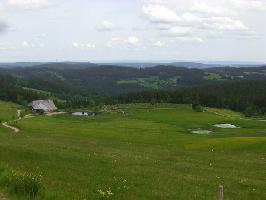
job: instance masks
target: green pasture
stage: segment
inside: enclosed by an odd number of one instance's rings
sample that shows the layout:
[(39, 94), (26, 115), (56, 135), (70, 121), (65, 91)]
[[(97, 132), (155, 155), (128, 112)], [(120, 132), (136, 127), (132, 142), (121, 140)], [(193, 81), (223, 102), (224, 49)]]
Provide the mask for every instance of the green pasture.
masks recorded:
[(176, 76), (172, 77), (167, 80), (163, 80), (161, 79), (157, 76), (149, 76), (151, 77), (141, 78), (131, 79), (125, 80), (121, 80), (117, 81), (117, 84), (120, 85), (130, 84), (142, 86), (142, 87), (147, 88), (155, 89), (156, 90), (161, 89), (165, 86), (169, 84), (173, 86), (176, 86), (178, 81), (181, 77), (180, 76)]
[(17, 115), (17, 109), (19, 109), (22, 107), (18, 105), (13, 103), (6, 102), (0, 101), (0, 121), (2, 121), (2, 122), (14, 119), (16, 119)]
[[(244, 119), (241, 114), (226, 110), (208, 108), (202, 113), (194, 112), (189, 105), (156, 104), (156, 105), (142, 104), (107, 106), (107, 111), (94, 117), (75, 117), (68, 114), (53, 116), (37, 116), (19, 121), (16, 126), (21, 130), (18, 134), (0, 126), (0, 163), (11, 169), (28, 172), (42, 174), (42, 189), (35, 199), (81, 199), (122, 199), (142, 200), (151, 199), (194, 199), (211, 200), (216, 198), (218, 185), (223, 185), (225, 189), (225, 199), (239, 199), (243, 200), (258, 199), (266, 199), (266, 121)], [(0, 116), (5, 117), (4, 112), (16, 113), (15, 104), (0, 103)], [(223, 129), (213, 127), (217, 123), (231, 123), (241, 128), (235, 129)], [(28, 199), (24, 196), (19, 196), (11, 192), (6, 188), (2, 188), (3, 192), (9, 195), (11, 199)], [(212, 130), (214, 133), (203, 135), (192, 134), (191, 130)]]
[(218, 73), (213, 73), (205, 72), (205, 76), (203, 78), (206, 80), (222, 80), (222, 79), (221, 75), (217, 74)]

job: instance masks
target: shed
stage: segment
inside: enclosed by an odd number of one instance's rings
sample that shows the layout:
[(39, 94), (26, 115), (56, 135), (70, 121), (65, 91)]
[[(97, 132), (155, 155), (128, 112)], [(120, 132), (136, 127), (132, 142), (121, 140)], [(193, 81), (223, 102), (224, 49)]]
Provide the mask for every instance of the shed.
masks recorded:
[(75, 112), (71, 114), (74, 116), (93, 116), (96, 114), (93, 112)]

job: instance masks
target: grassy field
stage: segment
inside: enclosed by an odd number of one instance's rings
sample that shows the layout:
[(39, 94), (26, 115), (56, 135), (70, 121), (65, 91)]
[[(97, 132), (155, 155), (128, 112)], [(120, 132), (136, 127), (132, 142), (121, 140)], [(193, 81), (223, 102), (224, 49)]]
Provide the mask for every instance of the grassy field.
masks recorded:
[(222, 79), (221, 75), (220, 75), (216, 73), (211, 73), (205, 72), (205, 74), (204, 79), (207, 80), (222, 80)]
[[(109, 106), (105, 108), (105, 112), (95, 117), (75, 117), (67, 114), (58, 116), (39, 116), (20, 121), (17, 125), (22, 131), (16, 134), (4, 127), (0, 127), (0, 162), (12, 169), (34, 173), (42, 175), (42, 192), (35, 199), (123, 199), (203, 199), (215, 199), (219, 184), (223, 185), (225, 189), (225, 199), (266, 199), (266, 122), (262, 121), (242, 119), (241, 115), (231, 111), (215, 109), (208, 109), (203, 113), (194, 112), (189, 105), (171, 105), (161, 104), (157, 105), (138, 104), (132, 105)], [(242, 128), (232, 129), (214, 128), (215, 123), (230, 123)], [(192, 134), (191, 131), (197, 129), (214, 131), (213, 133), (205, 135)], [(22, 196), (16, 196), (11, 193), (11, 199), (27, 199)], [(7, 108), (1, 104), (0, 113)], [(10, 104), (15, 115), (14, 104)], [(102, 194), (109, 191), (108, 197)]]
[(13, 103), (6, 102), (0, 101), (0, 121), (2, 121), (2, 122), (14, 119), (16, 119), (17, 115), (17, 109), (19, 109), (22, 107), (18, 105)]
[(149, 77), (144, 78), (140, 78), (125, 80), (121, 80), (117, 82), (118, 85), (133, 84), (133, 85), (135, 84), (141, 86), (145, 88), (149, 88), (157, 90), (160, 89), (164, 88), (167, 85), (173, 86), (177, 86), (178, 81), (181, 77), (180, 76), (176, 76), (172, 77), (167, 80), (162, 80), (157, 76), (151, 76)]
[(63, 103), (67, 101), (62, 99), (61, 99), (57, 97), (50, 92), (44, 90), (40, 90), (26, 87), (23, 87), (23, 89), (31, 91), (40, 95), (45, 96), (45, 97), (53, 100), (59, 102)]

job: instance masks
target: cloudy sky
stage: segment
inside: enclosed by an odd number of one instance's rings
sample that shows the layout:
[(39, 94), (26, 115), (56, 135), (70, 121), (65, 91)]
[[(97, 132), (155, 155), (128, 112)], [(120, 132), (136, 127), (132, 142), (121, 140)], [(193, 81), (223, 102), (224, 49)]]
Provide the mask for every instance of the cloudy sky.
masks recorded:
[(94, 61), (179, 60), (190, 60), (197, 61), (201, 60), (214, 61), (266, 61), (266, 0), (0, 0), (0, 62), (27, 61)]

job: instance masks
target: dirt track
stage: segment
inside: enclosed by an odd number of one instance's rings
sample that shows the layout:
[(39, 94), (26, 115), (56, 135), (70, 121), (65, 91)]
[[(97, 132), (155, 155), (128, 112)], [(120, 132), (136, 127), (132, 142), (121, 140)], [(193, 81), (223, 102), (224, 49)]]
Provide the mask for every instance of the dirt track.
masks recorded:
[[(8, 124), (8, 122), (3, 122), (2, 124), (3, 126), (12, 130), (16, 133), (18, 133), (20, 130), (17, 128)], [(17, 110), (17, 120), (15, 120), (12, 122), (17, 121), (18, 121), (22, 119), (21, 116), (21, 110)], [(1, 197), (0, 195), (0, 200), (2, 200)]]
[(52, 113), (47, 113), (46, 116), (51, 116), (64, 114), (67, 112), (50, 112)]
[(1, 194), (0, 195), (0, 200), (9, 200), (6, 198)]
[(17, 133), (20, 131), (19, 129), (10, 125), (8, 125), (8, 122), (6, 122), (2, 123), (3, 126), (12, 130)]

